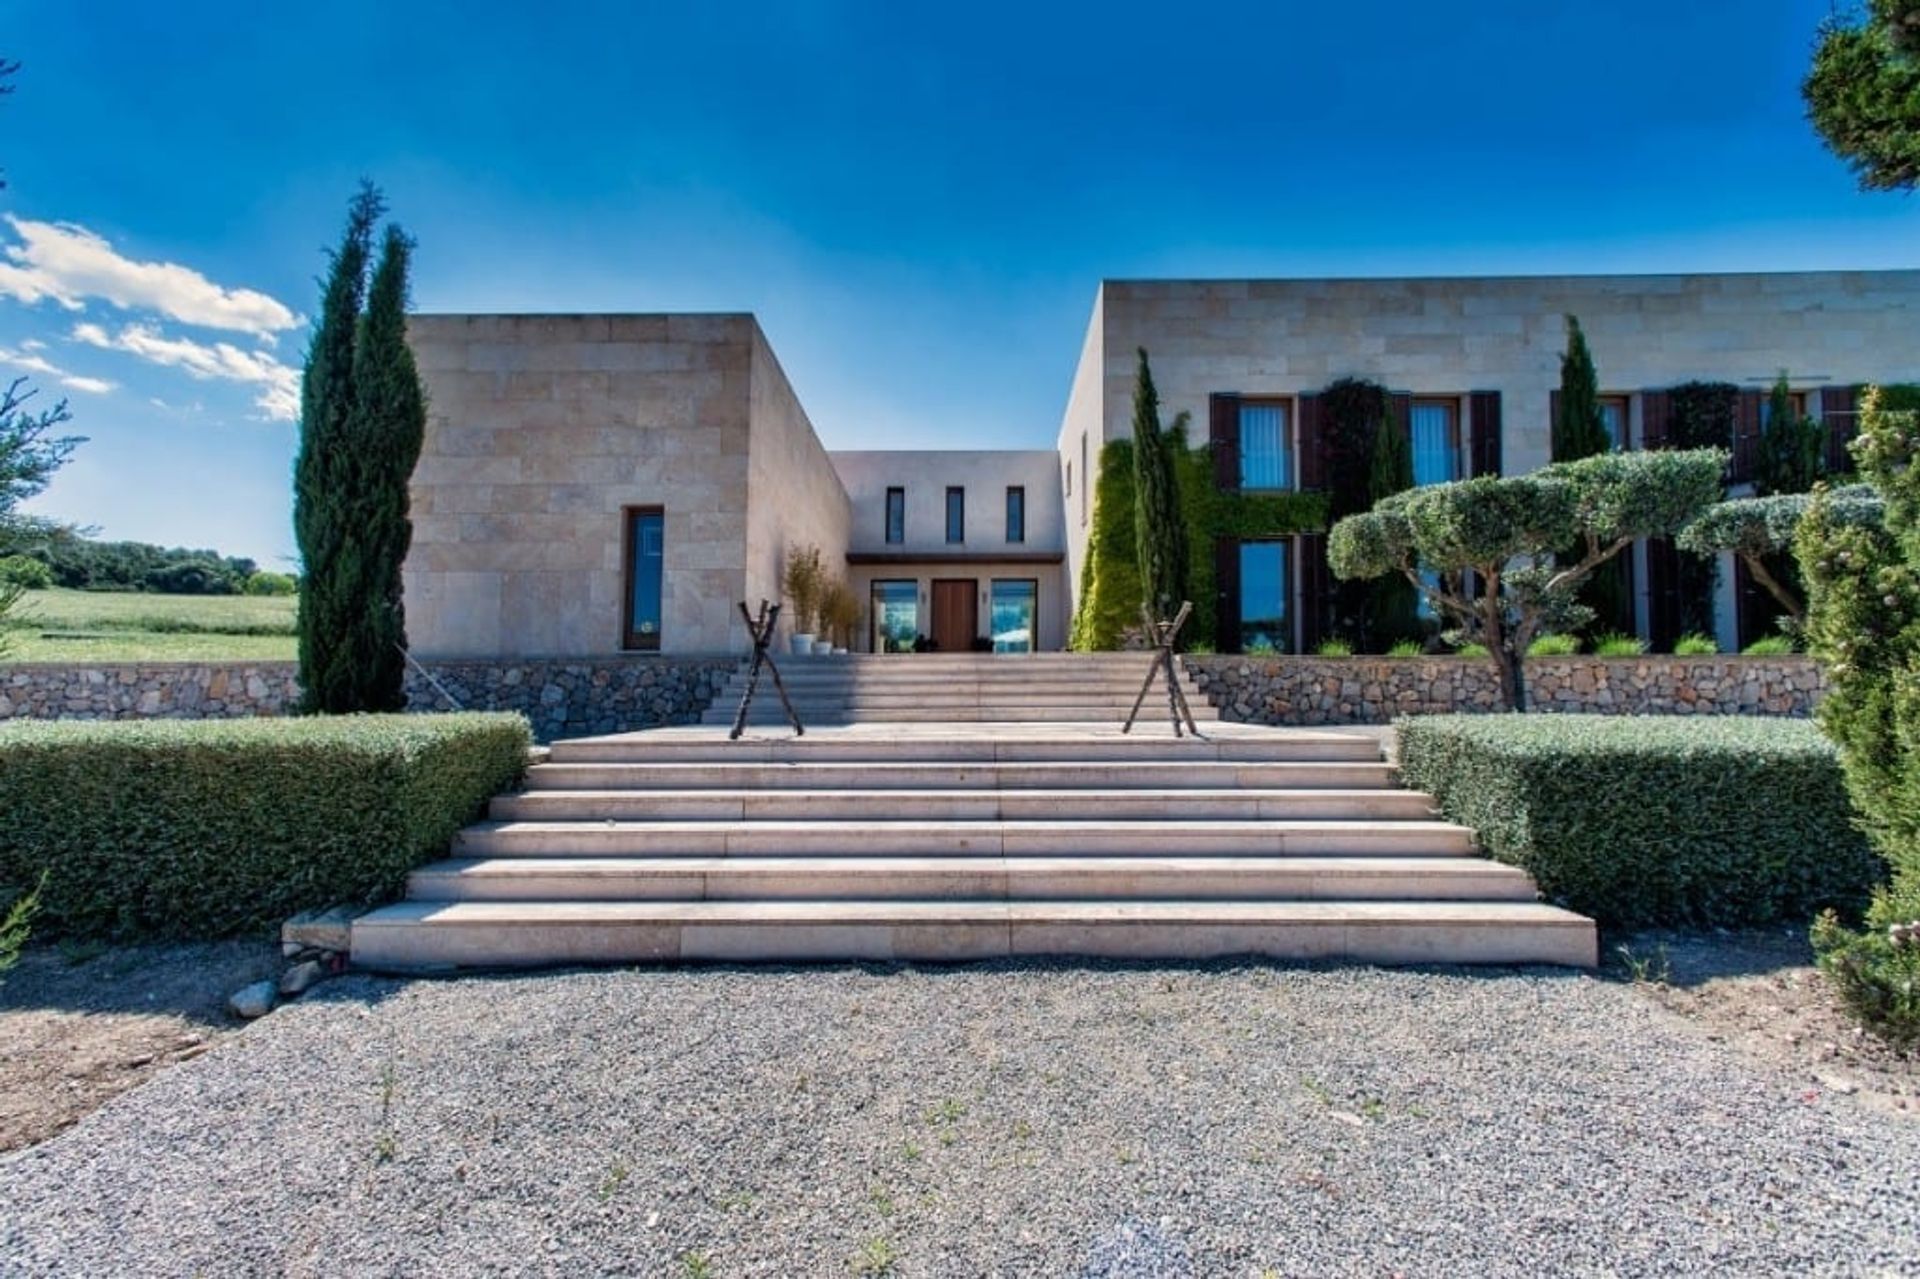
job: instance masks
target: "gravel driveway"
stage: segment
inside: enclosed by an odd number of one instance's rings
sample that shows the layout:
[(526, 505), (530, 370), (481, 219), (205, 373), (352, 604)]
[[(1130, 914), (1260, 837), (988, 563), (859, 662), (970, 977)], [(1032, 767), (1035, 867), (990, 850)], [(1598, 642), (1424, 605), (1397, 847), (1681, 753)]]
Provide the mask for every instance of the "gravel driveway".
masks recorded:
[(0, 1274), (216, 1274), (1047, 1275), (1912, 1273), (1920, 1269), (1920, 1129), (1743, 1061), (1622, 985), (1563, 973), (1288, 969), (1246, 964), (1151, 969), (1032, 965), (896, 971), (856, 968), (599, 972), (412, 982), (357, 978), (337, 982), (117, 1100), (57, 1139), (0, 1160)]

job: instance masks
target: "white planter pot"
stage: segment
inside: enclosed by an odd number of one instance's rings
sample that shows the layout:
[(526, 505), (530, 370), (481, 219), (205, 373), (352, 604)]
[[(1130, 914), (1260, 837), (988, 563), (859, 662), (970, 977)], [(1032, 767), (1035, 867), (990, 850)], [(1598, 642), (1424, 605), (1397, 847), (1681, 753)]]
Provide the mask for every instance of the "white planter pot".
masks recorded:
[(813, 652), (814, 642), (814, 636), (810, 633), (794, 633), (790, 640), (790, 650), (793, 655), (809, 655)]
[(833, 647), (832, 652), (835, 655), (845, 655), (848, 651), (846, 647), (837, 645)]
[(812, 654), (817, 655), (830, 655), (833, 651), (833, 646), (830, 640), (822, 639), (815, 639), (812, 644)]

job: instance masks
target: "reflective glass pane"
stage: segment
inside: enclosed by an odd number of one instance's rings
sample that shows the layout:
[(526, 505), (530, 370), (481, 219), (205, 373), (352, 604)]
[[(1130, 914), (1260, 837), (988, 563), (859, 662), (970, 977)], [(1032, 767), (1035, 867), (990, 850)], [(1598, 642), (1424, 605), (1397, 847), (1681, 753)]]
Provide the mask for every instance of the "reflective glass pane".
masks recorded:
[(1291, 631), (1288, 606), (1288, 545), (1277, 541), (1242, 542), (1239, 550), (1240, 572), (1240, 618), (1241, 646), (1243, 651), (1268, 648), (1280, 653), (1291, 649)]
[(1449, 482), (1458, 479), (1458, 457), (1454, 424), (1454, 406), (1442, 403), (1415, 403), (1410, 409), (1410, 423), (1415, 485), (1425, 485)]
[(635, 637), (651, 637), (656, 644), (662, 620), (662, 597), (664, 554), (664, 520), (661, 512), (642, 512), (633, 514), (631, 527), (633, 575), (628, 630)]
[(1037, 583), (1031, 580), (996, 580), (991, 583), (990, 623), (993, 651), (997, 653), (1024, 653), (1033, 651), (1036, 615)]
[(875, 652), (911, 652), (920, 630), (918, 623), (918, 584), (914, 581), (877, 581), (872, 584), (871, 599), (871, 614), (874, 629), (873, 646)]
[(1290, 485), (1289, 455), (1290, 433), (1286, 406), (1275, 404), (1243, 404), (1240, 409), (1240, 481), (1243, 489), (1284, 489)]

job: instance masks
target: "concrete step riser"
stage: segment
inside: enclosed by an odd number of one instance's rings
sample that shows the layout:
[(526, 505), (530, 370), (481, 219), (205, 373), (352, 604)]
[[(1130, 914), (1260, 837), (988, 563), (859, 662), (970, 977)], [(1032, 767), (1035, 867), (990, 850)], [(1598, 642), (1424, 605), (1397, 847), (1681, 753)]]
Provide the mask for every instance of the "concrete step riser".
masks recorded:
[(535, 861), (446, 862), (417, 870), (409, 880), (409, 897), (419, 901), (485, 901), (1023, 900), (1315, 900), (1534, 901), (1533, 882), (1522, 872), (1485, 862), (1406, 859), (1303, 859), (1297, 862), (1236, 859), (1062, 859), (954, 864), (933, 859), (860, 862), (816, 859), (756, 863), (703, 859), (645, 862), (628, 860), (558, 863)]
[(1123, 820), (1146, 821), (1213, 820), (1320, 820), (1367, 821), (1431, 820), (1436, 814), (1428, 796), (1390, 789), (1359, 793), (1226, 791), (1222, 792), (1003, 792), (987, 791), (770, 792), (639, 793), (587, 795), (564, 792), (545, 792), (495, 798), (490, 815), (497, 821), (601, 821), (926, 820), (949, 821), (1012, 820)]
[(1016, 957), (1070, 955), (1141, 960), (1199, 960), (1252, 955), (1292, 961), (1334, 960), (1383, 964), (1449, 963), (1595, 965), (1598, 947), (1590, 920), (1517, 904), (1460, 918), (1440, 907), (1396, 910), (1384, 904), (1368, 913), (1366, 903), (1302, 903), (1256, 910), (1188, 911), (1189, 918), (1104, 918), (1067, 910), (1052, 918), (1044, 905), (903, 920), (848, 918), (830, 922), (719, 917), (599, 919), (542, 915), (535, 904), (506, 915), (465, 919), (453, 914), (475, 906), (439, 908), (447, 917), (423, 923), (383, 913), (355, 921), (353, 940), (355, 962), (365, 967), (404, 970), (434, 967), (725, 961), (894, 961), (951, 962)]
[(626, 740), (555, 742), (549, 758), (554, 764), (751, 763), (932, 763), (946, 765), (1009, 763), (1199, 762), (1274, 763), (1379, 763), (1379, 744), (1358, 736), (1334, 743), (1275, 740), (1148, 737), (1115, 738), (1085, 743), (1007, 740), (967, 741), (898, 738), (886, 743), (853, 742), (775, 734), (751, 734), (737, 741), (656, 741), (641, 745)]
[(1349, 789), (1388, 790), (1396, 782), (1392, 767), (1381, 763), (1286, 763), (1262, 764), (1157, 762), (1142, 764), (984, 764), (980, 765), (770, 764), (540, 764), (528, 770), (527, 791), (692, 790), (739, 791), (863, 789), (867, 790), (958, 791), (1046, 789), (1121, 792), (1140, 789)]
[(472, 827), (456, 835), (453, 851), (457, 857), (628, 856), (1151, 856), (1184, 855), (1239, 856), (1468, 856), (1474, 851), (1469, 831), (1442, 823), (1251, 823), (1170, 827), (1148, 822), (1127, 824), (968, 822), (946, 823), (843, 824), (820, 822), (606, 824), (552, 823)]
[[(797, 710), (803, 727), (882, 723), (889, 724), (1012, 724), (1035, 723), (1117, 727), (1126, 721), (1125, 707), (1104, 716), (1087, 708), (1015, 707), (926, 710), (911, 708), (897, 708), (853, 711), (817, 709)], [(770, 712), (753, 711), (747, 721), (750, 726), (766, 729), (781, 728), (790, 723), (777, 707)], [(708, 711), (700, 718), (701, 725), (724, 727), (735, 723), (735, 712)], [(1193, 708), (1194, 721), (1202, 726), (1218, 720), (1217, 714), (1206, 714), (1198, 707)], [(1156, 717), (1146, 717), (1143, 712), (1143, 720), (1165, 726), (1168, 721), (1164, 713)]]

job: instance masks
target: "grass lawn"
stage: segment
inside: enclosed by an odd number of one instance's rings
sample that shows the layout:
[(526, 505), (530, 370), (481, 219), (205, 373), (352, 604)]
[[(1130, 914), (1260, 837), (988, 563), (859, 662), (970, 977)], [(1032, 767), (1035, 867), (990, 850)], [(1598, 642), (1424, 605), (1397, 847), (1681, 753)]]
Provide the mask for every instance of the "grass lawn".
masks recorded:
[(5, 660), (14, 662), (292, 660), (295, 654), (294, 623), (297, 604), (295, 597), (197, 596), (51, 590), (29, 591), (6, 623)]

